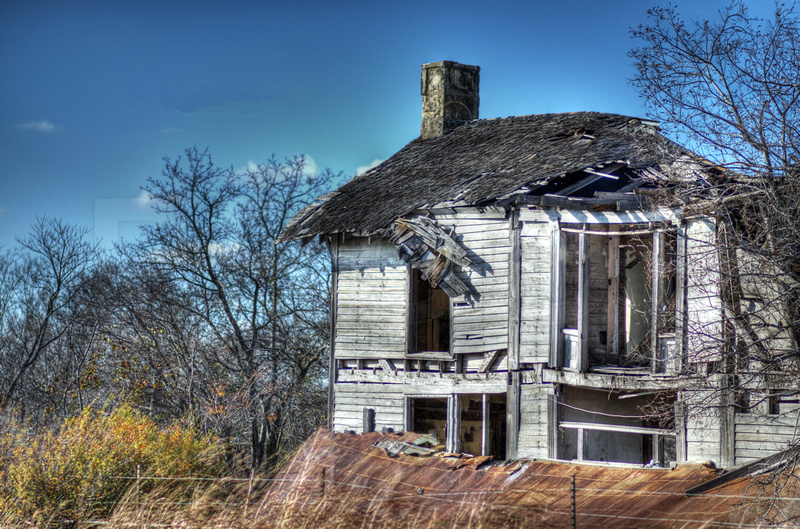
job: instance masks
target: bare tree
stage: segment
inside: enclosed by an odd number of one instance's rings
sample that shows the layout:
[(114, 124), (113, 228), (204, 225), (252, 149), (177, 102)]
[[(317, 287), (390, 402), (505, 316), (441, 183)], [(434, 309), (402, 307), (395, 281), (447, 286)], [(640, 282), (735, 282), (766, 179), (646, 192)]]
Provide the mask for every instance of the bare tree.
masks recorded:
[[(800, 134), (800, 21), (793, 5), (777, 4), (771, 19), (752, 17), (742, 1), (734, 1), (713, 19), (686, 22), (673, 6), (650, 9), (650, 24), (631, 30), (641, 45), (630, 52), (638, 71), (631, 83), (645, 99), (648, 113), (659, 120), (665, 131), (712, 163), (701, 178), (690, 178), (675, 172), (661, 182), (664, 190), (654, 199), (661, 205), (680, 207), (684, 218), (710, 219), (708, 233), (693, 241), (696, 255), (689, 255), (689, 279), (698, 295), (719, 300), (720, 306), (697, 316), (687, 330), (689, 354), (714, 360), (703, 365), (723, 383), (694, 388), (699, 397), (725, 414), (755, 411), (761, 418), (776, 414), (782, 398), (788, 405), (779, 412), (794, 414), (786, 424), (798, 440), (794, 415), (798, 413), (800, 358), (800, 171), (798, 165)], [(702, 283), (709, 292), (700, 292)]]
[(296, 244), (275, 244), (274, 240), (294, 214), (322, 192), (334, 176), (329, 172), (310, 174), (303, 156), (280, 163), (274, 159), (243, 174), (215, 166), (207, 152), (195, 148), (186, 150), (185, 157), (167, 162), (161, 179), (150, 179), (147, 190), (164, 220), (153, 226), (145, 227), (134, 257), (136, 263), (152, 268), (159, 277), (170, 279), (173, 297), (163, 298), (202, 321), (206, 330), (202, 370), (209, 380), (216, 379), (214, 414), (224, 413), (239, 426), (244, 418), (249, 422), (252, 465), (255, 469), (284, 446), (291, 418), (284, 413), (292, 400), (316, 387), (325, 347), (327, 279), (320, 248), (312, 244), (302, 252)]
[(6, 253), (1, 268), (4, 293), (2, 297), (2, 330), (4, 346), (0, 355), (0, 410), (4, 410), (13, 402), (21, 402), (20, 395), (23, 389), (30, 391), (40, 387), (40, 381), (33, 375), (42, 367), (43, 359), (72, 328), (71, 307), (86, 281), (97, 256), (97, 248), (85, 240), (87, 231), (54, 219), (40, 218), (27, 237), (18, 240), (22, 250), (12, 253)]
[(643, 44), (630, 53), (638, 69), (632, 83), (646, 101), (648, 112), (660, 120), (665, 130), (717, 165), (719, 170), (704, 181), (682, 182), (660, 198), (691, 211), (715, 214), (718, 224), (718, 261), (729, 350), (746, 349), (746, 356), (762, 362), (788, 361), (800, 354), (800, 172), (798, 168), (800, 140), (800, 20), (793, 6), (776, 5), (773, 17), (766, 20), (751, 16), (743, 3), (736, 1), (720, 12), (717, 19), (685, 23), (674, 6), (649, 10), (651, 24), (631, 31)]

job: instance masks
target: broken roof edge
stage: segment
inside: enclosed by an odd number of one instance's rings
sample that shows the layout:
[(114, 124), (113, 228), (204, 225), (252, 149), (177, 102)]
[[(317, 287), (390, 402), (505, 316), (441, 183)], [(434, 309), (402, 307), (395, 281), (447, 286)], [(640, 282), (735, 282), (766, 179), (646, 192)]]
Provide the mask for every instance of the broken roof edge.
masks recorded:
[[(704, 161), (699, 156), (659, 133), (657, 122), (645, 118), (598, 112), (565, 112), (469, 120), (437, 137), (414, 139), (387, 160), (352, 179), (299, 212), (287, 225), (276, 242), (342, 233), (360, 236), (370, 236), (390, 228), (393, 222), (416, 210), (433, 207), (485, 206), (515, 195), (535, 194), (535, 189), (566, 175), (596, 168), (605, 164), (622, 162), (641, 175), (650, 168), (653, 175), (665, 176), (663, 168), (683, 159), (684, 165), (696, 167)], [(431, 150), (435, 153), (444, 152), (460, 162), (441, 175), (438, 167), (430, 164)], [(554, 172), (563, 158), (578, 163)], [(509, 143), (509, 137), (519, 136), (524, 142)], [(400, 184), (404, 175), (417, 184)], [(475, 134), (468, 130), (488, 126)], [(436, 178), (441, 176), (442, 185), (437, 188)], [(371, 208), (364, 200), (377, 202)], [(496, 181), (496, 192), (490, 192)], [(646, 139), (652, 134), (653, 143)]]

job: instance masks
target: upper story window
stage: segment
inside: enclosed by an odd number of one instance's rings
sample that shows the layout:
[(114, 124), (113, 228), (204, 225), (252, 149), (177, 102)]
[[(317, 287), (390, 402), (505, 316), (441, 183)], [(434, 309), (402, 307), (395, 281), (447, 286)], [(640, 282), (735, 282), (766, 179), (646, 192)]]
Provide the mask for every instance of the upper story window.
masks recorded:
[(450, 320), (451, 316), (450, 299), (443, 289), (431, 287), (428, 281), (422, 279), (419, 270), (412, 270), (411, 310), (413, 335), (412, 340), (413, 348), (412, 352), (450, 352)]

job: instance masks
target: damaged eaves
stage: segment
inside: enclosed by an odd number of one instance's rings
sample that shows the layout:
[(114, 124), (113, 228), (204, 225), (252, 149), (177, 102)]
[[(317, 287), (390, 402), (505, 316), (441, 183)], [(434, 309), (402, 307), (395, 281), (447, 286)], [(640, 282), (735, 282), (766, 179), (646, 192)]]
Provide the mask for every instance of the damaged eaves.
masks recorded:
[[(580, 186), (579, 198), (623, 208), (639, 204), (633, 194), (620, 205), (614, 200), (596, 197), (595, 192), (615, 192), (639, 179), (643, 171), (649, 170), (651, 178), (663, 174), (677, 158), (690, 174), (699, 162), (688, 151), (660, 135), (652, 125), (637, 118), (594, 112), (578, 112), (471, 121), (439, 136), (414, 140), (388, 160), (364, 174), (358, 176), (298, 214), (282, 233), (279, 242), (322, 234), (346, 233), (357, 236), (368, 236), (389, 229), (395, 220), (409, 215), (416, 210), (438, 207), (487, 206), (518, 196), (564, 194), (562, 182), (575, 183), (587, 179), (592, 180)], [(606, 178), (593, 173), (604, 173), (619, 179)]]

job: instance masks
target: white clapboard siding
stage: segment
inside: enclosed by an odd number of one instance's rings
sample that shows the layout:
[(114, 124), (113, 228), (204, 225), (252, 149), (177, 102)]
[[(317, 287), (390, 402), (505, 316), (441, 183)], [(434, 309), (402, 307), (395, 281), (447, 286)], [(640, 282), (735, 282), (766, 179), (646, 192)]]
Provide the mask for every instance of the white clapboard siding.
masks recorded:
[(406, 349), (406, 336), (408, 293), (408, 274), (406, 265), (398, 258), (395, 248), (386, 241), (376, 240), (371, 243), (365, 238), (347, 240), (339, 245), (338, 264), (336, 334), (335, 339), (335, 353), (337, 358), (381, 358), (402, 356)]
[(721, 463), (721, 454), (720, 407), (715, 405), (719, 396), (710, 391), (694, 391), (690, 394), (684, 393), (683, 398), (687, 402), (688, 415), (686, 419), (686, 450), (688, 462), (702, 462), (711, 461)]
[(457, 269), (458, 276), (472, 291), (466, 295), (453, 299), (452, 324), (452, 351), (456, 354), (481, 353), (508, 348), (508, 275), (510, 248), (508, 220), (497, 215), (491, 215), (481, 219), (473, 208), (461, 209), (456, 207), (452, 213), (435, 219), (442, 225), (455, 228), (455, 234), (461, 246), (467, 250), (467, 257), (477, 263), (468, 269)]
[(404, 398), (401, 386), (395, 385), (360, 383), (338, 383), (335, 385), (334, 400), (333, 425), (334, 431), (348, 431), (353, 430), (362, 434), (364, 408), (371, 408), (375, 410), (375, 428), (378, 432), (384, 427), (392, 428), (398, 431), (403, 430), (404, 418)]
[(735, 414), (735, 461), (736, 465), (747, 463), (786, 449), (791, 445), (795, 445), (800, 437), (796, 413), (785, 415)]
[(553, 392), (553, 386), (547, 385), (538, 385), (522, 384), (520, 391), (520, 423), (518, 443), (518, 457), (543, 458), (548, 457), (548, 398)]
[(716, 227), (714, 221), (710, 219), (691, 220), (687, 226), (687, 287), (686, 291), (687, 305), (687, 357), (689, 362), (709, 362), (721, 360), (722, 312), (722, 305), (719, 293), (719, 262), (716, 243)]
[(520, 297), (521, 303), (520, 326), (520, 362), (529, 363), (544, 363), (548, 361), (550, 345), (551, 263), (552, 259), (551, 244), (551, 225), (543, 211), (536, 210), (522, 210), (521, 215), (521, 254)]

